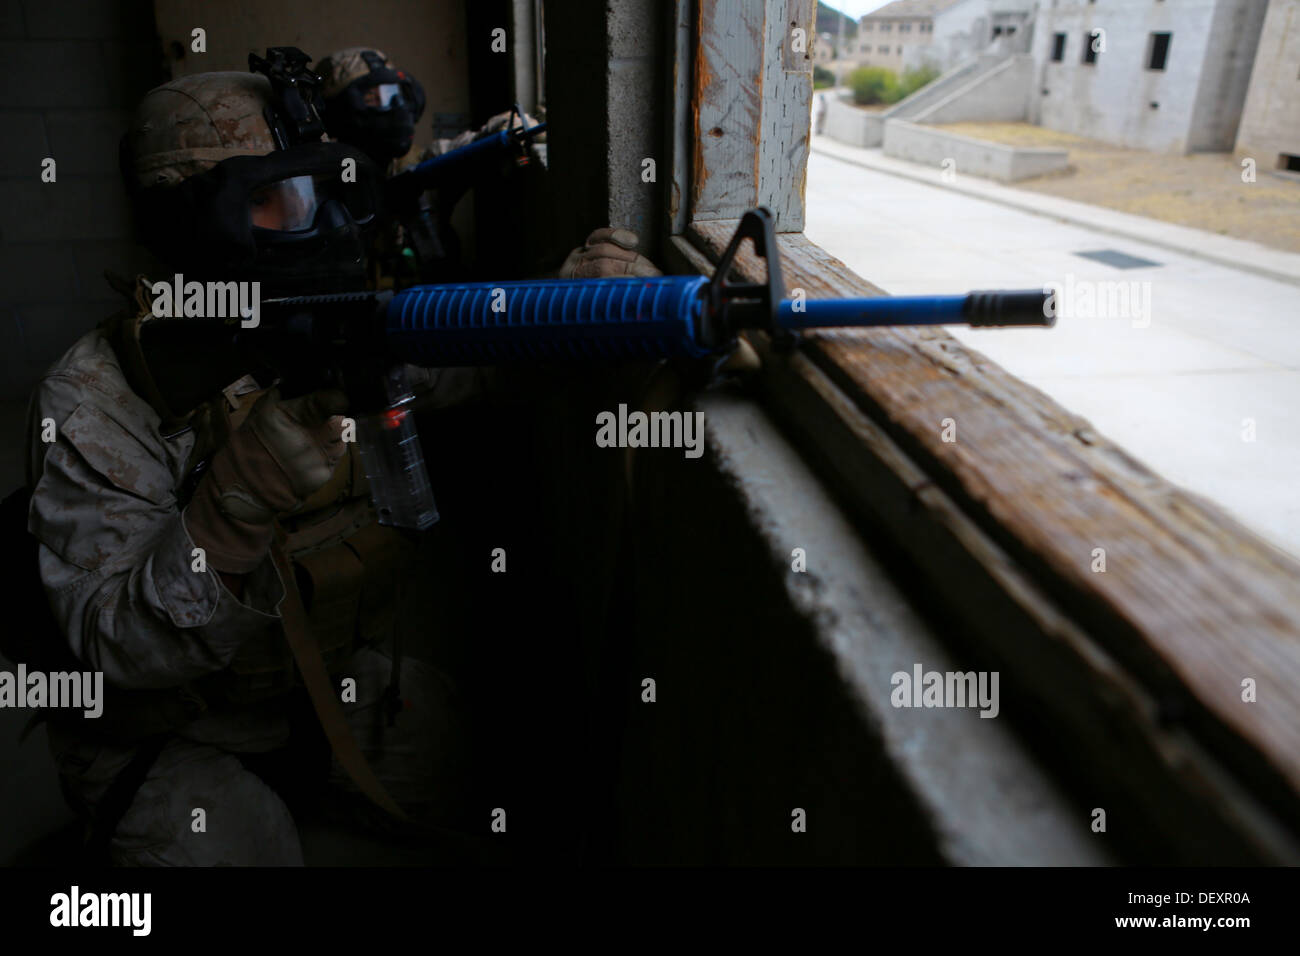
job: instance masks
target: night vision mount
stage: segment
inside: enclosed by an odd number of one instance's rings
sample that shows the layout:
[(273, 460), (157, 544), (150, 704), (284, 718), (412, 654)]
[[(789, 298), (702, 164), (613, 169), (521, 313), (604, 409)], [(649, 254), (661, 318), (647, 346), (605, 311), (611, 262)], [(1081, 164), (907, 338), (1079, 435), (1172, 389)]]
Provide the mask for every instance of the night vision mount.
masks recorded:
[(322, 78), (307, 67), (312, 58), (297, 47), (270, 47), (264, 58), (250, 52), (249, 57), (250, 72), (263, 73), (271, 83), (272, 104), (264, 113), (279, 149), (283, 150), (300, 144), (319, 142), (326, 129), (317, 105), (322, 84)]

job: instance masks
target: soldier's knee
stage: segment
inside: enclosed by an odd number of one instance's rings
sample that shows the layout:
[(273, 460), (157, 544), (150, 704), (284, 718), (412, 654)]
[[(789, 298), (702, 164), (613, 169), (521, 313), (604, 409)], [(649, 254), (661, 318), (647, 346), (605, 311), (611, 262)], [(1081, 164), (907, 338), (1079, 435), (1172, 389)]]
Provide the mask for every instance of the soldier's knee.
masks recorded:
[(233, 866), (302, 865), (302, 853), (296, 826), (286, 806), (276, 793), (232, 755), (211, 746), (176, 740), (163, 749), (115, 831), (109, 848), (114, 864), (128, 866)]

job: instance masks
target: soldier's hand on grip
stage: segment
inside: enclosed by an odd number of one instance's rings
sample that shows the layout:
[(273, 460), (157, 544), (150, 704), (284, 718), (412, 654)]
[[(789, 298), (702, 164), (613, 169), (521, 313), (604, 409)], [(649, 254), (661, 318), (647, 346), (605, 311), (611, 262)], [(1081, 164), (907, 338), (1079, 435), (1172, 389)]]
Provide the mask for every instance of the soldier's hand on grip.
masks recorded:
[(185, 522), (194, 542), (207, 551), (207, 563), (218, 571), (236, 574), (248, 573), (259, 564), (269, 547), (275, 515), (293, 512), (330, 479), (345, 450), (341, 435), (347, 396), (336, 390), (323, 390), (290, 400), (281, 400), (277, 389), (271, 389), (259, 399), (241, 426), (232, 432), (227, 443), (213, 455), (210, 465), (185, 512)]

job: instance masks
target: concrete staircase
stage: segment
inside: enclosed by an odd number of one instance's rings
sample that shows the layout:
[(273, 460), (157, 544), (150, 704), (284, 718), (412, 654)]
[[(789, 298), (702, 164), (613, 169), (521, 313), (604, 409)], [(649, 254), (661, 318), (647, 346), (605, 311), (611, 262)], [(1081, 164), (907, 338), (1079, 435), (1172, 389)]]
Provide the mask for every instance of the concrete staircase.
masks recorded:
[(1023, 54), (983, 54), (951, 70), (881, 114), (883, 119), (903, 119), (919, 123), (974, 121), (1018, 121), (1026, 119), (1028, 97), (1033, 71), (1033, 57)]
[(852, 106), (833, 92), (828, 95), (825, 132), (830, 138), (852, 145), (869, 148), (881, 146), (884, 135), (884, 124), (893, 118), (916, 123), (954, 122), (965, 120), (1013, 121), (1026, 119), (1028, 96), (1032, 80), (1033, 60), (1029, 54), (984, 53), (960, 64), (893, 106), (876, 113), (865, 112)]

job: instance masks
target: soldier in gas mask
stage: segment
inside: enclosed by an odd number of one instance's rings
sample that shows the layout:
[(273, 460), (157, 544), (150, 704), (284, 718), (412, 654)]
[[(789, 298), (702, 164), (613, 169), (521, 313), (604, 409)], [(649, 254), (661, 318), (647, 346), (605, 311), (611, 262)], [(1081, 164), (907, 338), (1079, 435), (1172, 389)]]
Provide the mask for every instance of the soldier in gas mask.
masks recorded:
[[(51, 718), (49, 731), (65, 794), (112, 861), (123, 864), (296, 864), (303, 858), (295, 822), (267, 767), (283, 766), (306, 670), (353, 679), (354, 697), (336, 705), (328, 737), (350, 736), (350, 766), (337, 745), (331, 773), (341, 791), (364, 792), (424, 821), (448, 813), (455, 793), (456, 722), (449, 680), (427, 661), (404, 659), (399, 694), (393, 682), (395, 607), (415, 546), (402, 532), (377, 525), (355, 445), (341, 440), (347, 399), (335, 389), (285, 399), (213, 353), (162, 363), (150, 350), (149, 324), (176, 321), (152, 316), (152, 284), (141, 278), (131, 307), (80, 339), (46, 374), (33, 395), (29, 454), (30, 530), (39, 542), (39, 572), (65, 652), (103, 674), (110, 688), (103, 721)], [(262, 297), (363, 287), (367, 233), (378, 214), (379, 172), (364, 152), (323, 138), (321, 125), (258, 73), (216, 73), (188, 76), (152, 90), (143, 100), (122, 143), (122, 167), (143, 235), (160, 259), (189, 280), (260, 282)], [(301, 630), (319, 667), (308, 667), (287, 642), (287, 600), (306, 607)], [(54, 442), (40, 440), (47, 420), (57, 426)]]
[[(416, 545), (405, 533), (378, 525), (355, 444), (342, 441), (346, 398), (333, 388), (289, 398), (217, 348), (163, 361), (150, 344), (169, 320), (153, 316), (154, 285), (142, 277), (127, 291), (131, 306), (78, 340), (38, 383), (30, 409), (28, 528), (37, 541), (39, 576), (52, 613), (52, 655), (101, 672), (110, 688), (102, 720), (51, 716), (49, 734), (65, 795), (86, 824), (94, 846), (122, 865), (296, 864), (303, 860), (286, 769), (318, 768), (349, 813), (408, 832), (453, 815), (462, 778), (454, 686), (430, 659), (401, 652), (400, 593), (410, 574)], [(147, 93), (122, 141), (122, 170), (143, 238), (162, 262), (189, 281), (259, 283), (262, 297), (359, 289), (365, 285), (367, 242), (380, 217), (381, 170), (365, 149), (326, 139), (305, 57), (295, 50), (255, 73), (198, 73)], [(611, 229), (571, 256), (566, 268), (578, 275), (618, 275), (654, 269)], [(320, 722), (334, 750), (315, 763), (292, 756), (301, 714)], [(433, 373), (422, 384), (435, 401), (441, 379)], [(404, 123), (387, 127), (397, 149)], [(340, 693), (340, 677), (352, 680), (352, 697)], [(380, 137), (366, 143), (378, 156)]]

